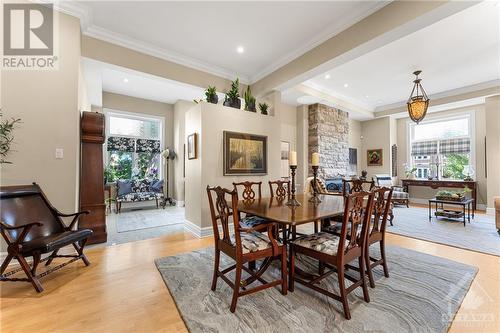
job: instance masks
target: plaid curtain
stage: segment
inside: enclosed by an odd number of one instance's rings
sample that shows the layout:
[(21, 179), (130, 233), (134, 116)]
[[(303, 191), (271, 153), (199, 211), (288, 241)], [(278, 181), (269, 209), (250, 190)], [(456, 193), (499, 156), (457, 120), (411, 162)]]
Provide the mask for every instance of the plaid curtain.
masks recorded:
[(440, 140), (439, 143), (440, 153), (443, 154), (458, 154), (469, 153), (470, 151), (470, 138), (456, 138), (452, 139), (448, 139)]
[(160, 141), (158, 140), (138, 139), (136, 141), (136, 152), (145, 152), (156, 153), (160, 153)]
[(412, 145), (411, 155), (413, 156), (426, 155), (433, 155), (437, 154), (438, 141), (422, 141), (420, 142), (413, 142)]
[(117, 137), (109, 137), (107, 141), (107, 150), (110, 151), (134, 152), (135, 148), (135, 140), (131, 138)]

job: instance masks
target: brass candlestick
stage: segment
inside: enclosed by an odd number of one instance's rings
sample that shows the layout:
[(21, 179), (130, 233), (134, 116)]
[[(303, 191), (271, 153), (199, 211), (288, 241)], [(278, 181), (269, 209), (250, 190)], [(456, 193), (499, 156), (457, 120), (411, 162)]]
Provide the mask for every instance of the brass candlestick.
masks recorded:
[(313, 195), (309, 200), (309, 202), (316, 204), (318, 204), (322, 202), (320, 198), (318, 197), (317, 180), (317, 174), (319, 167), (320, 166), (312, 166), (313, 174), (313, 187), (312, 185), (313, 191)]
[(295, 177), (297, 166), (295, 165), (290, 165), (291, 172), (291, 176), (292, 180), (291, 181), (291, 198), (287, 201), (286, 205), (289, 206), (299, 206), (302, 204), (296, 200), (295, 195), (296, 190), (295, 187)]

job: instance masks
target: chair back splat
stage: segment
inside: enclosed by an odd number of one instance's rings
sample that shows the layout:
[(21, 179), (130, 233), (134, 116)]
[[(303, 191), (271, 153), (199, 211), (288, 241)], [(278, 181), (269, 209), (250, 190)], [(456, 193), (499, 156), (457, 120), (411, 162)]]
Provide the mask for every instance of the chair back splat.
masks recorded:
[[(236, 190), (231, 191), (220, 186), (212, 187), (207, 186), (207, 192), (211, 214), (212, 219), (212, 223), (215, 241), (222, 240), (231, 245), (231, 242), (229, 228), (230, 218), (233, 217), (234, 229), (236, 233), (238, 231), (239, 215), (237, 212), (237, 208), (238, 196)], [(222, 225), (222, 238), (219, 232), (218, 221)], [(230, 207), (226, 197), (229, 196), (231, 200), (232, 206)], [(214, 194), (215, 196), (215, 206), (214, 203)]]
[[(242, 182), (233, 182), (234, 190), (238, 192), (238, 188), (243, 188), (243, 190), (241, 194), (241, 198), (244, 200), (261, 199), (262, 195), (262, 182), (255, 182), (246, 181)], [(255, 189), (255, 187), (257, 189), (257, 193)]]
[[(278, 181), (269, 181), (269, 187), (271, 195), (271, 197), (276, 197), (276, 199), (280, 201), (284, 200), (290, 196), (290, 181), (276, 180)], [(273, 188), (276, 187), (275, 189)]]

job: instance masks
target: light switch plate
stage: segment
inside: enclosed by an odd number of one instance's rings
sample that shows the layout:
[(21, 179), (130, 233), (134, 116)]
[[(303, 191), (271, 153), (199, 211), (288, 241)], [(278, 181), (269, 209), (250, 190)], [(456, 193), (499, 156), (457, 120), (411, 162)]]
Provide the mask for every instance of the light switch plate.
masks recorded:
[(56, 148), (55, 153), (55, 158), (58, 159), (63, 159), (64, 153), (63, 148)]

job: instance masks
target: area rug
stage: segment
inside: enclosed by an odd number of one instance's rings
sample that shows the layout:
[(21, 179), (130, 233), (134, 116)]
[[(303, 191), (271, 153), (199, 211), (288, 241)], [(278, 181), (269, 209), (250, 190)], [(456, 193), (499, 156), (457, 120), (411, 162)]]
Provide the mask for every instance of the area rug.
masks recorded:
[(184, 223), (185, 220), (184, 215), (184, 210), (176, 207), (168, 207), (165, 209), (147, 209), (124, 212), (115, 215), (117, 232), (120, 233), (132, 231), (159, 227)]
[[(280, 293), (279, 288), (273, 288), (239, 298), (235, 314), (229, 311), (232, 291), (226, 283), (219, 279), (215, 293), (210, 290), (213, 265), (213, 247), (156, 260), (156, 265), (175, 302), (189, 332), (378, 332), (446, 332), (454, 317), (477, 272), (477, 268), (456, 262), (398, 247), (387, 247), (387, 254), (390, 272), (390, 278), (383, 277), (382, 269), (376, 268), (374, 272), (377, 288), (369, 290), (371, 303), (364, 302), (361, 289), (350, 294), (349, 298), (352, 320), (346, 320), (343, 315), (341, 303), (297, 284), (294, 292), (285, 296)], [(333, 274), (321, 284), (338, 294), (337, 278)], [(280, 276), (276, 261), (263, 276), (269, 281)], [(298, 264), (304, 269), (313, 269), (318, 266), (311, 260), (301, 257)], [(222, 254), (221, 259), (221, 267), (228, 267), (233, 261)]]
[(429, 222), (428, 215), (428, 210), (425, 208), (407, 207), (398, 207), (394, 209), (394, 226), (387, 226), (387, 232), (398, 234), (424, 240), (457, 247), (469, 250), (500, 256), (500, 237), (495, 226), (494, 217), (482, 214), (476, 214), (474, 220), (471, 219), (471, 223), (467, 222), (465, 228), (462, 221), (438, 218), (433, 217)]

